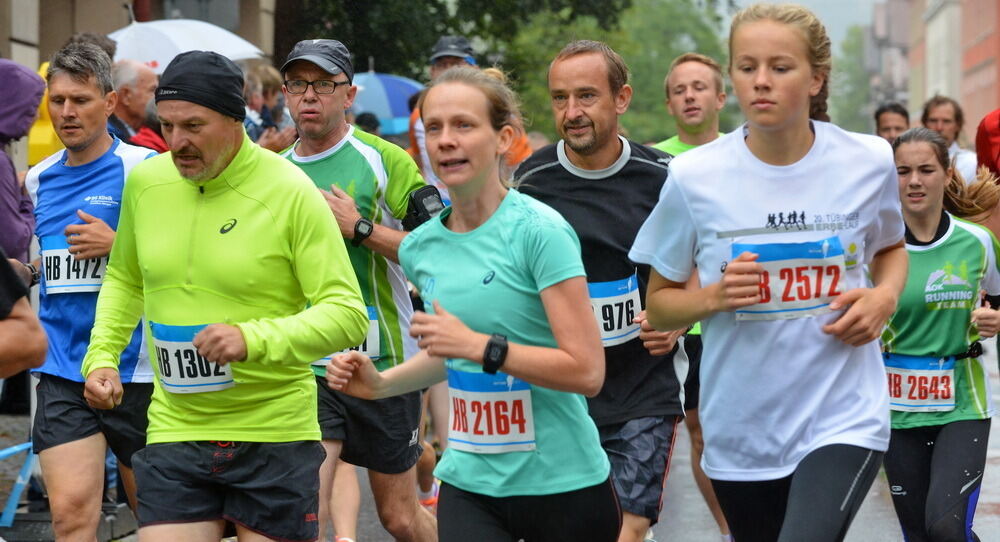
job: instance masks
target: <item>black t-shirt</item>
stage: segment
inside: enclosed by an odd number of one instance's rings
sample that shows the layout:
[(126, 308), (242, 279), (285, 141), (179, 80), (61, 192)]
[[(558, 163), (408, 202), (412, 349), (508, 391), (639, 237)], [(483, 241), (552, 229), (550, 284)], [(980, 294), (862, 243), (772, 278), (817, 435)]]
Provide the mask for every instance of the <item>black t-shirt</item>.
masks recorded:
[(20, 298), (24, 297), (28, 294), (28, 290), (23, 282), (10, 265), (5, 254), (0, 247), (0, 319), (4, 319), (8, 317), (14, 305)]
[[(571, 224), (580, 239), (588, 283), (616, 281), (637, 274), (640, 300), (643, 308), (650, 267), (632, 262), (627, 255), (641, 226), (658, 201), (660, 191), (666, 179), (670, 155), (621, 138), (626, 146), (619, 160), (608, 169), (599, 171), (582, 170), (572, 165), (562, 150), (563, 141), (540, 149), (519, 166), (514, 176), (518, 190), (553, 207)], [(598, 396), (589, 400), (590, 414), (598, 425), (614, 424), (641, 417), (682, 414), (679, 382), (673, 354), (653, 356), (643, 347), (641, 339), (635, 338), (626, 343), (605, 347), (606, 377), (604, 385)]]

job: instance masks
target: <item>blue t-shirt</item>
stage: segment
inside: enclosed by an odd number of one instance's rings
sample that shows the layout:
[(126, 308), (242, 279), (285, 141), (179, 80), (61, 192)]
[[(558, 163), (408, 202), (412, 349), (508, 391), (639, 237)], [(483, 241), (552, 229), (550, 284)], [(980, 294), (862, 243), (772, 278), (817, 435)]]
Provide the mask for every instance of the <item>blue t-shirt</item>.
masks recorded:
[[(569, 224), (552, 208), (511, 189), (493, 215), (472, 232), (456, 233), (446, 228), (442, 221), (452, 212), (450, 208), (406, 237), (398, 252), (406, 277), (418, 287), (429, 313), (434, 300), (476, 332), (505, 334), (511, 343), (548, 347), (557, 347), (539, 294), (542, 290), (570, 278), (585, 276), (578, 239)], [(553, 494), (593, 486), (606, 480), (611, 470), (583, 396), (532, 385), (499, 371), (495, 377), (482, 372), (482, 365), (463, 359), (450, 359), (446, 361), (453, 419), (466, 430), (449, 432), (449, 445), (434, 475), (463, 490), (497, 497)], [(473, 447), (495, 453), (475, 452)]]
[[(81, 210), (104, 221), (113, 229), (117, 230), (123, 186), (128, 173), (135, 165), (156, 153), (147, 149), (126, 144), (115, 138), (109, 150), (92, 162), (77, 166), (66, 166), (67, 155), (64, 149), (50, 156), (31, 169), (26, 177), (26, 186), (34, 203), (36, 223), (35, 233), (41, 245), (42, 255), (39, 317), (48, 337), (49, 346), (45, 363), (36, 371), (79, 382), (84, 380), (80, 372), (80, 367), (88, 346), (93, 326), (97, 299), (108, 257), (79, 261), (67, 253), (68, 244), (64, 230), (68, 225), (85, 223), (76, 213)], [(152, 373), (142, 340), (141, 327), (137, 327), (128, 346), (121, 356), (120, 375), (123, 383), (152, 381)]]

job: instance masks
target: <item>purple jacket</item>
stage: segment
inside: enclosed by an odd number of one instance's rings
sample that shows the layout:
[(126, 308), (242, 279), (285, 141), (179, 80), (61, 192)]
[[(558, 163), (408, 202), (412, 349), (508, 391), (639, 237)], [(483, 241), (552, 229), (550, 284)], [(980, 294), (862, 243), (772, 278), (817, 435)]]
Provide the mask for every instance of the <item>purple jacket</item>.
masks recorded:
[(30, 241), (34, 228), (33, 207), (31, 201), (20, 188), (13, 162), (4, 150), (9, 143), (26, 135), (34, 121), (40, 101), (45, 89), (45, 83), (38, 75), (26, 67), (6, 59), (0, 59), (0, 81), (4, 82), (0, 87), (0, 245), (6, 254), (23, 261), (27, 258)]

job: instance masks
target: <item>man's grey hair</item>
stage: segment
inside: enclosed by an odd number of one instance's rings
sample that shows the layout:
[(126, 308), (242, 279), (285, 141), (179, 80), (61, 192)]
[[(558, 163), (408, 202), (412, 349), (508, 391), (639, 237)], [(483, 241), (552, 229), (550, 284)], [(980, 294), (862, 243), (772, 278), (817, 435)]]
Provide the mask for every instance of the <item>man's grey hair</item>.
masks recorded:
[(124, 87), (129, 87), (134, 88), (139, 77), (140, 69), (143, 65), (137, 61), (129, 59), (123, 59), (114, 63), (112, 67), (112, 77), (114, 89), (117, 91)]
[(60, 73), (65, 73), (78, 82), (85, 83), (93, 76), (99, 89), (106, 94), (114, 89), (111, 72), (111, 60), (107, 53), (99, 47), (90, 43), (72, 43), (56, 52), (50, 61), (45, 80), (50, 83), (53, 76)]

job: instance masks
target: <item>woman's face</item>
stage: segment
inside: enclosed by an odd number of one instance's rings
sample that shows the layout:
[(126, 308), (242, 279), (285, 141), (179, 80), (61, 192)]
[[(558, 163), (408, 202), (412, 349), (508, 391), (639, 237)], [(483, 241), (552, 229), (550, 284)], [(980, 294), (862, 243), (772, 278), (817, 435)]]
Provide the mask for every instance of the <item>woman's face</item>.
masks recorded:
[(479, 89), (463, 83), (451, 82), (432, 87), (425, 96), (421, 110), (425, 128), (427, 149), (433, 170), (449, 190), (464, 186), (481, 186), (485, 180), (498, 180), (500, 156), (510, 147), (513, 131), (508, 125), (496, 132), (490, 123), (487, 98)]
[(904, 214), (917, 216), (940, 214), (943, 204), (943, 196), (949, 175), (939, 162), (931, 144), (926, 142), (911, 142), (902, 144), (895, 150), (895, 160), (899, 182), (899, 192)]
[(741, 109), (750, 125), (755, 128), (769, 130), (780, 130), (805, 121), (809, 114), (810, 98), (819, 93), (824, 79), (822, 75), (814, 72), (809, 61), (807, 44), (802, 33), (794, 27), (770, 20), (762, 20), (739, 25), (733, 34), (731, 78)]

